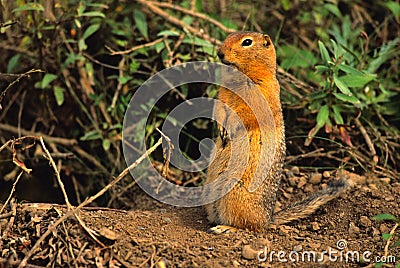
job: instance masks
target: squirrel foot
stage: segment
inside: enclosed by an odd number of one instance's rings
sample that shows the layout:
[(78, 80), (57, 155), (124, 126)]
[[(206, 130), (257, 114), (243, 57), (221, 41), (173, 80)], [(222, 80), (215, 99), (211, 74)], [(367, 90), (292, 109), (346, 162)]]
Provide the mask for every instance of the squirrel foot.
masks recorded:
[(238, 231), (238, 229), (232, 226), (226, 225), (218, 225), (213, 227), (208, 230), (209, 233), (218, 234), (224, 234), (233, 233), (237, 231)]

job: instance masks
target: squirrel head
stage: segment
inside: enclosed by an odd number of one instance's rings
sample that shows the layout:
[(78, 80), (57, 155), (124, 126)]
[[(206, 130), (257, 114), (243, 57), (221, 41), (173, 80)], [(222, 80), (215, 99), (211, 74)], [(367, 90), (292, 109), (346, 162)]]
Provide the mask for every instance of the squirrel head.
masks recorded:
[(221, 46), (218, 51), (218, 56), (222, 63), (236, 68), (245, 74), (256, 83), (260, 82), (273, 76), (274, 78), (276, 71), (276, 58), (275, 49), (269, 36), (265, 34), (254, 32), (237, 32), (229, 35)]

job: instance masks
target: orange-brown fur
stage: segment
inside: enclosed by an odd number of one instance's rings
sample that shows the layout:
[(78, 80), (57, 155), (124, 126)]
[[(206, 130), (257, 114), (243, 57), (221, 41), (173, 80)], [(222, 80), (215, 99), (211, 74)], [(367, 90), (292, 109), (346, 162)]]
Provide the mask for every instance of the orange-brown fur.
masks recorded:
[[(227, 184), (231, 183), (233, 179), (239, 180), (232, 190), (218, 200), (206, 206), (209, 220), (220, 225), (221, 232), (232, 229), (230, 226), (257, 231), (262, 231), (266, 229), (271, 221), (282, 223), (307, 216), (312, 213), (321, 205), (338, 195), (345, 187), (341, 185), (331, 188), (290, 207), (275, 215), (273, 213), (275, 206), (276, 194), (280, 183), (281, 173), (286, 148), (285, 143), (284, 123), (280, 99), (280, 87), (276, 77), (276, 56), (274, 47), (269, 36), (260, 33), (250, 32), (240, 32), (229, 35), (218, 51), (218, 55), (223, 63), (234, 67), (249, 77), (253, 83), (244, 83), (240, 84), (246, 94), (247, 104), (232, 91), (223, 87), (219, 90), (218, 99), (227, 105), (240, 117), (246, 129), (250, 152), (248, 162), (242, 177), (236, 179), (233, 170), (231, 176), (226, 176), (223, 182)], [(216, 139), (215, 157), (208, 169), (206, 184), (216, 181), (222, 172), (226, 171), (230, 156), (241, 154), (244, 148), (232, 145), (232, 141), (222, 136)], [(260, 157), (263, 140), (262, 131), (269, 132), (276, 134), (276, 148), (270, 171), (266, 170), (264, 174), (265, 178), (261, 186), (253, 192), (248, 190), (258, 165), (267, 166), (266, 159)], [(256, 94), (255, 90), (261, 92), (270, 107), (275, 125), (275, 130), (271, 129), (271, 124), (259, 124), (251, 109), (263, 109), (263, 105), (260, 99), (260, 95)], [(230, 126), (231, 113), (217, 103), (215, 110), (215, 115), (219, 122), (226, 122), (226, 127)], [(251, 39), (253, 43), (249, 46), (243, 45), (244, 39)], [(217, 187), (214, 191), (220, 191)], [(235, 129), (229, 130), (234, 133)]]

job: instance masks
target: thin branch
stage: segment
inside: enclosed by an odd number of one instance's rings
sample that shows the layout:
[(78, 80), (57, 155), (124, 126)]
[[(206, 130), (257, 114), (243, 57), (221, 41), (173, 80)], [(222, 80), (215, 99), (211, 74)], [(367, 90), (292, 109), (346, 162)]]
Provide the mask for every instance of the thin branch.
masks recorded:
[(375, 148), (370, 137), (369, 136), (366, 130), (357, 117), (355, 120), (355, 122), (365, 140), (373, 158), (373, 162), (376, 164), (377, 164), (378, 160)]
[(43, 137), (40, 137), (39, 139), (41, 143), (43, 149), (46, 154), (46, 156), (50, 163), (54, 171), (58, 182), (65, 200), (68, 210), (71, 210), (72, 208), (71, 204), (69, 201), (68, 196), (66, 192), (65, 188), (60, 176), (59, 172), (55, 163), (50, 153), (46, 147), (43, 140)]
[[(118, 82), (116, 90), (114, 94), (110, 108), (111, 111), (113, 111), (116, 105), (116, 103), (118, 99), (118, 97), (123, 87), (123, 84), (120, 82), (123, 80), (119, 79), (118, 78)], [(122, 66), (123, 67), (125, 64), (125, 57), (122, 57), (122, 58), (118, 65), (119, 73), (119, 78), (122, 78), (124, 74)]]
[(4, 204), (0, 210), (0, 214), (1, 214), (8, 203), (12, 197), (12, 196), (15, 191), (16, 186), (19, 181), (21, 177), (24, 172), (22, 170), (19, 175), (17, 177), (14, 183), (13, 184), (11, 191), (7, 199)]
[(97, 60), (90, 55), (84, 52), (83, 55), (84, 56), (90, 60), (91, 61), (99, 65), (110, 69), (119, 70), (125, 70), (120, 67), (118, 67), (104, 63), (101, 62)]
[(218, 40), (207, 35), (203, 30), (195, 28), (185, 23), (181, 20), (174, 17), (170, 15), (166, 12), (157, 6), (156, 7), (156, 2), (144, 0), (138, 0), (136, 1), (146, 6), (154, 13), (162, 17), (171, 23), (176, 25), (182, 28), (187, 30), (193, 34), (202, 38), (215, 45), (221, 45), (221, 41)]
[(144, 44), (133, 47), (127, 50), (121, 51), (116, 51), (111, 48), (107, 46), (106, 47), (111, 53), (111, 55), (117, 55), (128, 54), (139, 49), (153, 46), (163, 41), (164, 39), (165, 38), (160, 38), (151, 42)]
[[(60, 144), (66, 146), (70, 146), (75, 145), (79, 142), (75, 139), (70, 139), (58, 137), (54, 137), (38, 132), (29, 131), (21, 128), (20, 130), (22, 136), (41, 136), (49, 142)], [(16, 134), (18, 134), (18, 128), (7, 124), (4, 124), (0, 123), (0, 130), (2, 130), (10, 132)]]
[(393, 228), (391, 230), (389, 234), (390, 234), (390, 235), (384, 248), (384, 256), (387, 257), (388, 257), (388, 254), (390, 242), (392, 239), (398, 226), (399, 226), (399, 225), (398, 221)]
[(232, 33), (236, 31), (235, 29), (224, 26), (223, 24), (216, 20), (202, 13), (199, 13), (192, 10), (189, 10), (179, 6), (171, 4), (167, 2), (156, 2), (154, 1), (151, 3), (157, 6), (173, 9), (192, 16), (195, 17), (202, 19), (213, 24), (225, 32)]
[(2, 101), (6, 93), (11, 87), (17, 83), (23, 78), (28, 76), (33, 73), (44, 72), (43, 70), (37, 69), (32, 69), (24, 73), (19, 75), (15, 80), (11, 82), (1, 94), (0, 97), (0, 102)]

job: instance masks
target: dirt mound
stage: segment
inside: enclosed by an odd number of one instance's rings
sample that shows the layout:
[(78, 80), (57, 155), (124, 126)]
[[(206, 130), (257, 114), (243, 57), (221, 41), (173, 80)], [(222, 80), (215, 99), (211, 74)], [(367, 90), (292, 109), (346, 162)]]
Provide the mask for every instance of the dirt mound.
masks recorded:
[[(79, 213), (80, 217), (103, 245), (96, 243), (73, 217), (66, 220), (47, 236), (42, 244), (36, 246), (27, 264), (34, 265), (117, 267), (243, 267), (280, 267), (294, 266), (338, 267), (369, 266), (385, 257), (390, 266), (400, 263), (400, 248), (393, 246), (394, 238), (385, 253), (387, 241), (382, 238), (382, 233), (389, 233), (396, 223), (389, 221), (375, 221), (371, 219), (375, 214), (386, 213), (399, 216), (400, 184), (355, 175), (360, 182), (352, 191), (329, 203), (308, 219), (281, 226), (273, 226), (265, 233), (255, 233), (243, 230), (225, 235), (215, 235), (207, 232), (210, 225), (202, 208), (178, 208), (159, 203), (144, 194), (135, 197), (137, 207), (130, 211), (101, 208), (85, 208)], [(58, 205), (38, 204), (20, 204), (15, 206), (15, 211), (8, 214), (2, 214), (1, 225), (2, 235), (0, 263), (2, 267), (9, 265), (17, 266), (47, 229), (66, 212), (66, 208)], [(310, 193), (302, 191), (289, 179), (284, 181), (283, 188), (292, 192), (280, 192), (279, 203), (283, 206)], [(315, 184), (305, 190), (312, 191), (322, 185)], [(311, 178), (311, 174), (306, 175)]]

